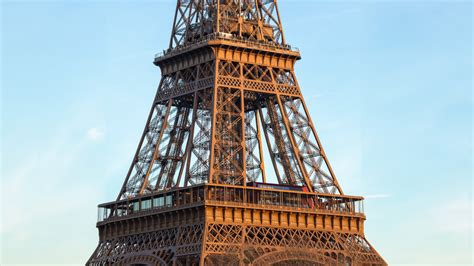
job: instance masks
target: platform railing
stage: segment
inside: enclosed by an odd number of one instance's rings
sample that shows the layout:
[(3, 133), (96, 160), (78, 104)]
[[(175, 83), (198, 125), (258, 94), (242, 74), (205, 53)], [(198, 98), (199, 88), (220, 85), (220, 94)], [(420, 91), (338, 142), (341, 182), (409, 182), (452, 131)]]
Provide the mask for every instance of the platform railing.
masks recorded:
[(289, 191), (275, 189), (248, 187), (244, 188), (240, 187), (218, 186), (209, 186), (207, 190), (206, 203), (212, 203), (227, 206), (227, 205), (257, 208), (284, 209), (295, 209), (309, 211), (319, 211), (323, 210), (328, 212), (353, 214), (358, 213), (363, 214), (363, 198), (359, 197), (311, 193), (307, 192)]
[(300, 52), (299, 48), (286, 44), (279, 44), (269, 41), (257, 41), (251, 40), (241, 37), (226, 33), (219, 32), (215, 32), (207, 35), (204, 37), (195, 41), (186, 43), (182, 45), (177, 46), (173, 48), (170, 48), (154, 55), (156, 60), (162, 57), (175, 54), (194, 46), (199, 46), (213, 40), (230, 40), (241, 44), (273, 50), (280, 49), (288, 50), (296, 52)]
[(254, 208), (260, 208), (276, 210), (287, 210), (323, 213), (351, 214), (364, 214), (363, 198), (351, 196), (315, 193), (300, 191), (279, 189), (263, 188), (248, 186), (216, 185), (205, 184), (186, 188), (180, 188), (148, 194), (143, 196), (99, 205), (98, 218), (98, 222), (118, 220), (123, 218), (144, 215), (148, 213), (154, 213), (189, 207), (207, 205), (213, 205), (233, 207)]

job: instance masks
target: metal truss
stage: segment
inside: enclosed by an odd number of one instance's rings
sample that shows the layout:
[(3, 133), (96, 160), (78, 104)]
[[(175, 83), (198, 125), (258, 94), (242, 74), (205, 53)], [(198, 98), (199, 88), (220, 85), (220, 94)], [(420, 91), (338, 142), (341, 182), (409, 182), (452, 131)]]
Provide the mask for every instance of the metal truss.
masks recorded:
[(285, 260), (297, 262), (315, 263), (321, 265), (380, 265), (385, 263), (362, 235), (308, 230), (303, 230), (254, 226), (243, 226), (216, 224), (209, 225), (205, 252), (209, 254), (206, 260), (210, 265), (214, 265), (224, 257), (228, 257), (226, 263), (233, 265), (239, 265), (239, 261), (247, 265), (274, 265)]
[(246, 174), (248, 182), (266, 182), (265, 170), (262, 145), (260, 120), (257, 111), (253, 111), (245, 113), (245, 128), (246, 158)]
[(196, 260), (196, 255), (202, 250), (200, 245), (203, 235), (203, 224), (194, 224), (196, 225), (183, 226), (175, 228), (156, 231), (152, 232), (105, 240), (100, 243), (90, 260), (89, 265), (108, 265), (112, 264), (125, 265), (129, 265), (139, 263), (143, 263), (147, 265), (170, 265), (174, 262), (180, 260), (192, 259)]
[[(86, 265), (352, 265), (387, 265), (364, 236), (363, 198), (344, 195), (319, 139), (294, 72), (295, 64), (302, 56), (286, 44), (276, 0), (177, 0), (177, 4), (169, 49), (155, 58), (154, 64), (160, 67), (162, 77), (134, 157), (116, 201), (99, 205), (99, 227), (100, 243)], [(276, 177), (278, 184), (268, 184), (267, 175)], [(271, 168), (264, 161), (265, 149), (271, 159)]]
[(211, 90), (204, 90), (195, 93), (195, 110), (193, 116), (193, 132), (188, 152), (188, 162), (187, 164), (185, 186), (200, 184), (204, 183), (208, 178), (210, 170), (210, 163), (209, 163), (211, 139), (211, 126), (212, 112), (211, 112), (213, 96)]
[(126, 198), (140, 193), (143, 186), (147, 184), (145, 177), (150, 174), (150, 171), (153, 165), (152, 163), (156, 159), (164, 133), (168, 126), (169, 115), (170, 115), (172, 104), (172, 100), (167, 100), (169, 101), (158, 103), (153, 106), (149, 116), (148, 121), (141, 139), (136, 153), (124, 184), (118, 198)]
[(269, 98), (266, 102), (266, 115), (264, 115), (262, 110), (259, 110), (263, 122), (263, 126), (268, 147), (279, 183), (282, 184), (297, 185), (301, 185), (303, 179), (302, 174), (297, 166), (294, 152), (289, 141), (287, 133), (280, 114), (275, 103), (275, 99)]
[[(244, 185), (249, 181), (265, 181), (262, 142), (259, 131), (262, 127), (271, 158), (275, 174), (280, 184), (299, 185), (305, 186), (311, 191), (340, 194), (342, 192), (321, 146), (306, 110), (293, 72), (282, 68), (223, 60), (215, 62), (209, 61), (168, 73), (163, 76), (157, 95), (161, 102), (155, 106), (151, 121), (144, 134), (146, 142), (140, 143), (139, 152), (119, 198), (124, 198), (174, 187), (201, 184), (205, 182), (221, 184)], [(212, 80), (214, 80), (216, 88), (212, 88)]]
[(309, 117), (306, 106), (301, 98), (283, 97), (283, 103), (284, 114), (288, 119), (291, 134), (303, 163), (304, 169), (311, 181), (314, 188), (318, 192), (333, 194), (342, 194), (342, 190), (339, 185), (335, 177), (331, 167), (321, 147), (320, 141)]
[(285, 41), (280, 17), (276, 0), (178, 0), (175, 15), (169, 48), (174, 48), (186, 45), (200, 41), (213, 33), (224, 33), (242, 39), (253, 41), (269, 42), (280, 45), (285, 45)]
[(210, 177), (209, 183), (240, 185), (245, 185), (245, 171), (246, 167), (245, 150), (246, 146), (245, 141), (245, 114), (243, 110), (244, 104), (243, 93), (240, 89), (224, 88), (217, 88), (215, 105), (216, 103), (213, 137), (214, 141), (211, 147), (211, 160), (213, 167)]
[(296, 82), (294, 74), (291, 69), (285, 69), (277, 66), (273, 67), (257, 64), (246, 64), (233, 61), (221, 60), (219, 62), (219, 71), (218, 84), (222, 86), (231, 87), (242, 88), (248, 91), (257, 92), (267, 94), (275, 94), (296, 95), (300, 96), (301, 93)]
[(324, 231), (239, 225), (210, 223), (206, 225), (200, 224), (179, 227), (101, 241), (90, 260), (89, 265), (107, 265), (111, 264), (126, 265), (141, 263), (148, 265), (198, 265), (200, 261), (207, 265), (292, 265), (296, 264), (301, 265), (384, 265), (385, 263), (378, 254), (362, 235)]
[[(243, 185), (250, 181), (265, 181), (261, 131), (262, 127), (276, 177), (280, 184), (304, 186), (310, 191), (334, 194), (343, 194), (325, 154), (301, 96), (293, 71), (280, 68), (225, 60), (215, 62), (206, 62), (164, 74), (157, 96), (161, 101), (155, 105), (138, 152), (119, 199), (174, 187), (207, 183)], [(214, 80), (214, 88), (207, 80)], [(283, 90), (279, 88), (291, 88), (291, 90)]]

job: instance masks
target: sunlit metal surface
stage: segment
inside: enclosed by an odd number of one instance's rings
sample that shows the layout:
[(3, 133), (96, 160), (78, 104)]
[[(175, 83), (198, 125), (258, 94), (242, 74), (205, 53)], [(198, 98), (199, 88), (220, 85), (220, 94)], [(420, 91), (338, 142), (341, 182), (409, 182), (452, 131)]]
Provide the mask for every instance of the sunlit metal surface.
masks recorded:
[[(364, 223), (363, 198), (344, 195), (318, 137), (294, 73), (294, 65), (301, 57), (299, 51), (286, 43), (276, 0), (178, 0), (169, 48), (155, 57), (155, 64), (161, 68), (162, 78), (135, 156), (116, 201), (100, 205), (97, 225), (100, 237), (99, 245), (89, 260), (88, 265), (359, 265), (386, 265), (384, 261), (364, 237)], [(270, 184), (266, 178), (271, 171), (279, 184)], [(264, 162), (264, 149), (270, 154), (271, 162)]]

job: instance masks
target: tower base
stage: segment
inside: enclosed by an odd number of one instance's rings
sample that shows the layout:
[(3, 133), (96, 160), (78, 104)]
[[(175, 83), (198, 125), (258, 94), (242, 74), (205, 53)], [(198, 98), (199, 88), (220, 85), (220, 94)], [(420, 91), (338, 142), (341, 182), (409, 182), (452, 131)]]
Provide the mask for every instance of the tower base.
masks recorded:
[[(107, 265), (111, 264), (122, 265), (240, 265), (385, 265), (385, 263), (370, 245), (363, 236), (355, 234), (326, 232), (322, 231), (252, 226), (238, 226), (222, 224), (210, 224), (206, 226), (201, 224), (163, 230), (102, 241), (87, 265)], [(205, 250), (202, 250), (199, 242), (203, 237), (205, 233)]]
[[(98, 223), (100, 242), (87, 264), (92, 265), (248, 265), (387, 265), (384, 261), (364, 237), (363, 226), (365, 215), (354, 205), (355, 197), (345, 196), (331, 196), (331, 204), (327, 204), (329, 197), (312, 193), (295, 193), (284, 191), (253, 191), (249, 188), (238, 190), (226, 189), (224, 194), (218, 194), (219, 187), (201, 186), (163, 193), (129, 201), (113, 202), (100, 207), (108, 216)], [(262, 198), (272, 192), (272, 197), (281, 199), (280, 201), (266, 202)], [(326, 202), (325, 204), (313, 205), (306, 200), (305, 196), (313, 196), (311, 202)], [(129, 211), (125, 212), (125, 206), (132, 206)], [(161, 206), (149, 205), (150, 201)], [(227, 195), (222, 198), (217, 195)]]

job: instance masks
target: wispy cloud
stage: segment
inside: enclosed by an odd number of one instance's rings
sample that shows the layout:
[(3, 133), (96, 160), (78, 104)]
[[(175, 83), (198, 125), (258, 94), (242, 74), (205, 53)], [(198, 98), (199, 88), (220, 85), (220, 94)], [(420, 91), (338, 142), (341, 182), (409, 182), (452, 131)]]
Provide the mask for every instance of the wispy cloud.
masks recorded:
[(103, 139), (105, 135), (105, 130), (94, 127), (89, 129), (88, 130), (86, 134), (88, 139), (95, 141), (97, 141)]
[(389, 198), (393, 195), (389, 194), (375, 194), (371, 195), (367, 195), (363, 198), (368, 199), (380, 199)]
[[(94, 214), (93, 208), (101, 195), (100, 184), (99, 180), (91, 186), (85, 179), (92, 174), (103, 172), (100, 168), (93, 171), (85, 171), (80, 169), (96, 146), (90, 142), (102, 139), (105, 133), (105, 125), (87, 129), (85, 125), (90, 121), (83, 119), (89, 114), (80, 111), (68, 113), (68, 118), (57, 124), (55, 128), (51, 128), (51, 134), (44, 138), (35, 145), (30, 147), (30, 151), (21, 162), (16, 162), (5, 167), (2, 171), (1, 204), (2, 214), (0, 226), (0, 236), (4, 245), (1, 246), (1, 264), (16, 263), (45, 263), (56, 260), (60, 263), (78, 262), (89, 250), (80, 250), (78, 253), (55, 257), (54, 253), (59, 247), (54, 247), (54, 240), (48, 241), (41, 247), (41, 255), (36, 254), (22, 258), (20, 249), (31, 249), (35, 243), (42, 242), (46, 231), (49, 239), (61, 239), (62, 234), (69, 234), (75, 239), (91, 237), (92, 233), (84, 234), (86, 225), (93, 224)], [(67, 226), (73, 219), (76, 226), (82, 228), (80, 233), (70, 233)], [(54, 225), (54, 230), (50, 231), (39, 230), (46, 227)]]
[(472, 222), (473, 220), (472, 212), (473, 208), (472, 198), (468, 196), (457, 196), (459, 197), (450, 200), (442, 201), (439, 205), (433, 206), (429, 213), (430, 216), (433, 217), (433, 225), (437, 228), (447, 233), (454, 233), (470, 235), (472, 234), (473, 226)]
[[(81, 261), (79, 257), (86, 256), (87, 249), (81, 250), (77, 253), (64, 256), (55, 256), (54, 252), (62, 247), (54, 247), (53, 241), (47, 242), (41, 247), (42, 255), (34, 255), (23, 257), (19, 255), (20, 251), (14, 251), (21, 248), (31, 249), (35, 243), (43, 241), (45, 231), (43, 229), (54, 224), (54, 230), (46, 231), (49, 238), (64, 241), (60, 236), (67, 234), (76, 239), (89, 237), (91, 235), (85, 225), (92, 225), (94, 214), (93, 206), (97, 203), (100, 193), (98, 184), (90, 185), (85, 182), (79, 182), (75, 163), (82, 160), (88, 148), (86, 137), (75, 143), (67, 139), (56, 141), (46, 141), (45, 146), (51, 145), (51, 149), (40, 155), (34, 155), (26, 160), (25, 164), (12, 167), (7, 173), (8, 179), (4, 181), (2, 189), (2, 213), (9, 215), (3, 215), (0, 227), (0, 235), (4, 244), (2, 248), (3, 257), (2, 264), (17, 263), (34, 264), (54, 261), (63, 264)], [(70, 224), (74, 219), (74, 226), (81, 228), (81, 233), (71, 233), (66, 225)], [(56, 145), (55, 143), (68, 144), (66, 145)]]
[[(30, 223), (32, 218), (40, 212), (43, 213), (53, 211), (58, 211), (57, 204), (59, 198), (54, 190), (62, 181), (66, 172), (72, 171), (71, 167), (84, 148), (85, 142), (80, 141), (72, 145), (64, 145), (68, 143), (66, 135), (60, 132), (52, 141), (45, 141), (50, 148), (41, 154), (34, 154), (25, 160), (27, 163), (11, 167), (11, 170), (6, 172), (6, 179), (4, 180), (3, 195), (5, 199), (21, 193), (28, 195), (27, 197), (21, 197), (15, 200), (15, 205), (7, 204), (2, 205), (2, 210), (10, 214), (2, 219), (1, 232), (17, 233), (23, 231), (22, 236), (26, 233), (23, 225)], [(36, 197), (34, 203), (45, 202), (49, 201), (50, 205), (44, 206), (55, 206), (55, 208), (29, 208), (30, 201)], [(51, 172), (50, 165), (54, 165), (55, 172)], [(46, 183), (50, 185), (46, 187)]]

